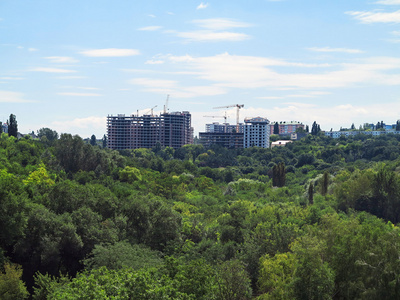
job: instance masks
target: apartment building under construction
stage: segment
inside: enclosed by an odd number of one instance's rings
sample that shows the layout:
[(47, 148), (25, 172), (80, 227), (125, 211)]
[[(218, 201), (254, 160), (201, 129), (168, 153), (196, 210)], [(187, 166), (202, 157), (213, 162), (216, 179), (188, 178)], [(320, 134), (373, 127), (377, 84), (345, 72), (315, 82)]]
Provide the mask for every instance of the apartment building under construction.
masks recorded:
[(161, 146), (169, 146), (174, 148), (178, 148), (184, 145), (193, 143), (193, 129), (191, 126), (191, 114), (187, 111), (179, 112), (163, 113), (159, 115), (145, 115), (141, 116), (135, 115), (127, 116), (120, 114), (116, 116), (110, 115), (107, 118), (107, 147), (116, 150), (144, 148), (151, 148), (160, 143)]

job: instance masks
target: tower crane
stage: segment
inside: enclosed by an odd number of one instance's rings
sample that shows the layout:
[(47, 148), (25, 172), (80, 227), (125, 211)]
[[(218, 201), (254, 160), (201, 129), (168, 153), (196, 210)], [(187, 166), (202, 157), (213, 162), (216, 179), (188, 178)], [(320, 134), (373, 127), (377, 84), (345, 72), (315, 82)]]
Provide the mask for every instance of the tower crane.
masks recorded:
[(164, 107), (164, 111), (163, 111), (165, 115), (167, 113), (168, 107), (169, 95), (168, 93)]
[(150, 110), (145, 113), (148, 114), (146, 113), (151, 112), (151, 116), (153, 116), (153, 109), (157, 107), (159, 105), (155, 105), (155, 106), (150, 109)]
[(225, 110), (225, 115), (223, 116), (203, 116), (203, 117), (218, 118), (224, 118), (225, 122), (224, 123), (225, 127), (224, 130), (226, 134), (227, 130), (227, 117), (228, 117), (226, 113), (226, 112)]
[(236, 132), (239, 132), (239, 110), (244, 107), (244, 104), (234, 104), (232, 105), (222, 106), (218, 107), (214, 107), (214, 109), (222, 108), (226, 108), (235, 107), (237, 108), (236, 121)]

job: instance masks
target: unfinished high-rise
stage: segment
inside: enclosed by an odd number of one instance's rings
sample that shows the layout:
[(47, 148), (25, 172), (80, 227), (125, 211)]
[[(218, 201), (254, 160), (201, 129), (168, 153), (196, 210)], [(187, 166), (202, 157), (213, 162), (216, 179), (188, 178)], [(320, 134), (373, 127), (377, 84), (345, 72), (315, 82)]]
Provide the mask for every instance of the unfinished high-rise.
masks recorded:
[(110, 115), (107, 118), (107, 147), (111, 149), (118, 150), (144, 148), (152, 148), (158, 143), (162, 146), (166, 146), (178, 148), (184, 145), (193, 143), (193, 129), (191, 126), (191, 114), (187, 111), (177, 112), (165, 113), (158, 115), (145, 115), (141, 116), (135, 115), (127, 116), (120, 114), (116, 116)]

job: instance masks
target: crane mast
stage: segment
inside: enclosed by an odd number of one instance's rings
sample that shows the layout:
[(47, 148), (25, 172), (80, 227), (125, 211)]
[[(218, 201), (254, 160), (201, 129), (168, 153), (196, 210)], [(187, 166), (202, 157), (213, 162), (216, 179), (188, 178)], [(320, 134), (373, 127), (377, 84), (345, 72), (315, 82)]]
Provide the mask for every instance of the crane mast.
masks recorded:
[(214, 107), (214, 109), (222, 108), (226, 108), (235, 107), (237, 108), (236, 119), (236, 132), (239, 132), (239, 110), (244, 107), (244, 104), (234, 104), (232, 105), (222, 106), (218, 107)]

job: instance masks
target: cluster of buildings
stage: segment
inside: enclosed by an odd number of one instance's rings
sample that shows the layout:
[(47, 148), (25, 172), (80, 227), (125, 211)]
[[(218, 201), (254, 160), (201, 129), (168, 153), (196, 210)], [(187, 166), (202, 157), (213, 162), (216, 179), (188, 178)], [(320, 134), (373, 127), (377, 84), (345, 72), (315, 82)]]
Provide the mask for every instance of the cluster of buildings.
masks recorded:
[[(181, 112), (165, 112), (158, 115), (134, 115), (126, 116), (122, 114), (114, 116), (110, 114), (107, 118), (107, 147), (116, 150), (144, 148), (153, 148), (158, 144), (163, 147), (167, 146), (177, 148), (193, 143), (193, 129), (191, 126), (191, 114), (187, 111)], [(255, 146), (265, 148), (270, 147), (269, 136), (274, 133), (274, 127), (275, 123), (271, 123), (268, 119), (260, 117), (254, 118), (245, 118), (244, 123), (240, 123), (233, 125), (226, 123), (220, 124), (217, 122), (206, 124), (206, 132), (199, 132), (199, 143), (207, 147), (214, 145), (218, 145), (228, 148), (247, 148)], [(304, 125), (298, 122), (279, 122), (279, 134), (284, 135), (289, 135), (295, 132), (300, 127), (304, 129)]]
[(142, 115), (144, 116), (134, 115), (126, 116), (122, 114), (115, 116), (109, 115), (107, 118), (107, 147), (116, 150), (144, 148), (151, 148), (159, 144), (160, 146), (178, 148), (184, 145), (193, 143), (193, 129), (191, 126), (191, 114), (187, 111), (180, 112), (164, 113), (157, 115)]

